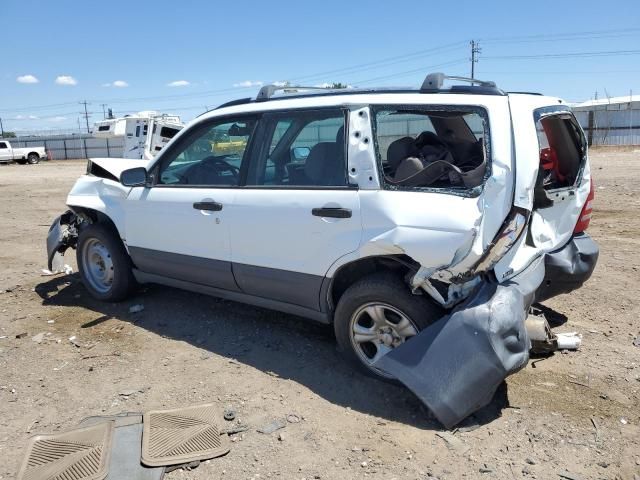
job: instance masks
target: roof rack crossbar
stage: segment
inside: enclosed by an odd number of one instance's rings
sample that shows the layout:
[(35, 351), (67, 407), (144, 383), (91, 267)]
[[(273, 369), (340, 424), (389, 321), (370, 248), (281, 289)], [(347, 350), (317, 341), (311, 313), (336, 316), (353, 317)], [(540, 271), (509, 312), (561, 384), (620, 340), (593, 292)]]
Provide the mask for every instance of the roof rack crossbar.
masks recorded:
[(446, 74), (439, 72), (437, 73), (431, 73), (427, 75), (421, 87), (421, 90), (426, 90), (430, 91), (437, 90), (441, 90), (445, 80), (455, 80), (479, 85), (479, 86), (495, 88), (496, 86), (495, 82), (491, 81), (486, 81), (465, 77), (444, 75)]
[(330, 90), (325, 87), (309, 86), (276, 85), (270, 84), (271, 85), (266, 85), (261, 88), (256, 98), (256, 101), (265, 101), (270, 99), (275, 93), (279, 91), (290, 92), (297, 92), (300, 90)]

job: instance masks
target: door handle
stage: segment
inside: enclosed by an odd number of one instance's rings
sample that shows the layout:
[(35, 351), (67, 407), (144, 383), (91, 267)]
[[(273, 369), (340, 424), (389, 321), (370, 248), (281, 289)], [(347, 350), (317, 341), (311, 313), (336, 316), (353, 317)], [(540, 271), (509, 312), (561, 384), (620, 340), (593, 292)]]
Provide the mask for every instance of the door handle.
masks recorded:
[(212, 201), (204, 201), (202, 202), (196, 202), (193, 204), (193, 208), (198, 210), (213, 211), (221, 211), (223, 207), (224, 206), (220, 203)]
[(312, 208), (312, 215), (321, 217), (342, 218), (351, 218), (352, 212), (350, 209), (338, 207), (325, 207), (321, 208)]

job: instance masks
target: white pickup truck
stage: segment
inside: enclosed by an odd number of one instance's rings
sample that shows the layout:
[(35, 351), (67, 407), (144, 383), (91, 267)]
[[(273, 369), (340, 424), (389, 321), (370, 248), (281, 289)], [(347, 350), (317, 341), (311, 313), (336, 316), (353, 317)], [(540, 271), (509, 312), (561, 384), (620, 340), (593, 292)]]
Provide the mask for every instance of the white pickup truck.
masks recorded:
[(15, 148), (6, 140), (0, 140), (0, 163), (8, 163), (14, 161), (21, 164), (37, 164), (42, 159), (47, 157), (47, 153), (44, 147), (38, 146), (31, 146), (23, 148)]

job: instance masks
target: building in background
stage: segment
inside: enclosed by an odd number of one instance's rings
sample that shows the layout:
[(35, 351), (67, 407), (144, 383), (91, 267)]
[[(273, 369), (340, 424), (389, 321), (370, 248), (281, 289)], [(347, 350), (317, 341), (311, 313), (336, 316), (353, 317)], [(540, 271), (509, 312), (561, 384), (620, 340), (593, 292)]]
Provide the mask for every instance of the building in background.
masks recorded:
[(572, 109), (585, 132), (589, 145), (640, 145), (640, 95), (630, 95), (626, 96), (591, 100), (572, 106)]

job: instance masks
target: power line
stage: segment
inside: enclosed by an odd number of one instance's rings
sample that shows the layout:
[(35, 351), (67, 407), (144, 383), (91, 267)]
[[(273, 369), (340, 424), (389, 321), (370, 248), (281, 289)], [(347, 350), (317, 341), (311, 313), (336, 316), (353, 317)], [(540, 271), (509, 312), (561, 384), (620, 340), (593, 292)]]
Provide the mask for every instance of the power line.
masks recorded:
[(503, 60), (516, 59), (527, 59), (550, 58), (558, 58), (593, 57), (621, 55), (623, 56), (630, 55), (636, 55), (640, 54), (640, 50), (616, 50), (614, 51), (582, 52), (561, 53), (555, 54), (544, 54), (522, 55), (510, 55), (488, 56), (482, 58), (487, 59), (492, 59), (490, 60), (499, 59)]
[[(347, 74), (391, 66), (399, 63), (416, 60), (422, 57), (435, 54), (449, 52), (461, 47), (466, 41), (460, 41), (401, 55), (360, 64), (292, 78), (293, 81), (307, 81), (329, 75)], [(479, 39), (484, 43), (496, 44), (505, 43), (572, 40), (590, 38), (603, 38), (635, 35), (640, 32), (640, 28), (591, 31), (556, 34), (541, 34), (525, 36), (505, 37), (488, 37)], [(104, 101), (118, 104), (153, 101), (154, 102), (166, 102), (177, 99), (214, 97), (253, 87), (236, 87), (183, 94), (138, 97), (122, 97)], [(587, 57), (610, 55), (637, 55), (640, 50), (619, 50), (606, 52), (581, 52), (562, 54), (483, 56), (483, 59), (502, 59), (506, 60), (519, 59), (552, 58)], [(53, 109), (68, 105), (74, 105), (73, 101), (64, 103), (0, 109), (0, 112), (15, 112)], [(400, 74), (386, 75), (375, 79), (391, 78)]]

